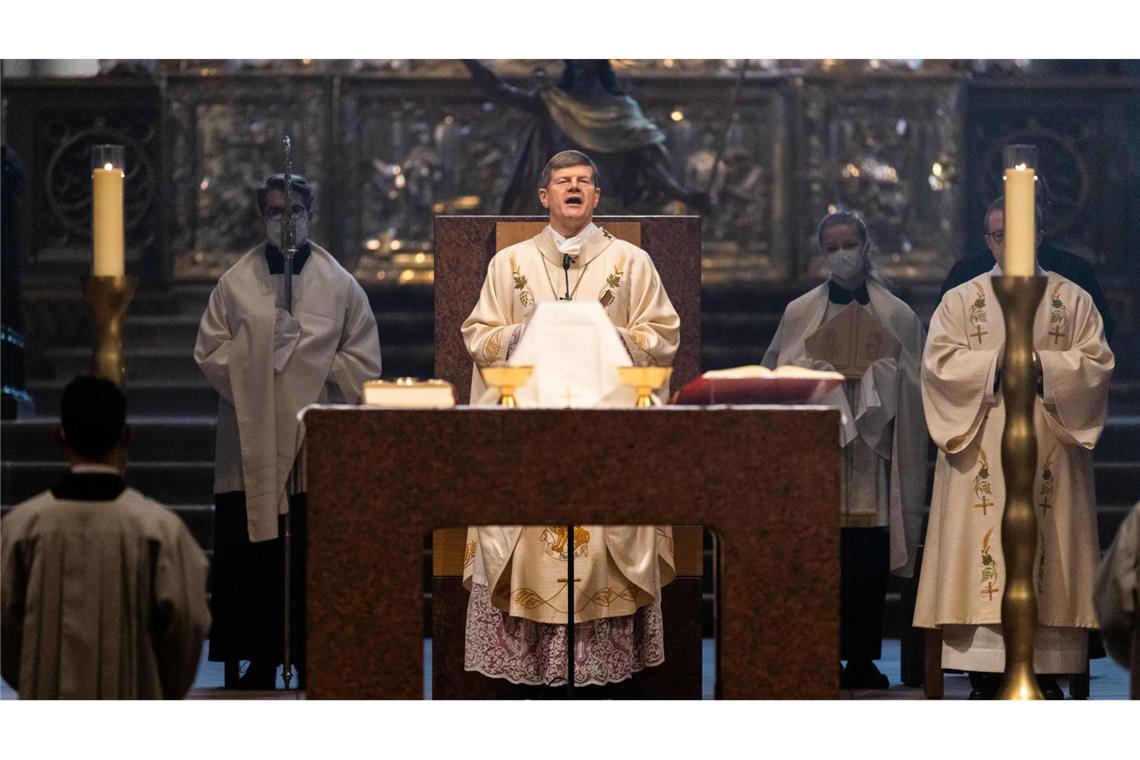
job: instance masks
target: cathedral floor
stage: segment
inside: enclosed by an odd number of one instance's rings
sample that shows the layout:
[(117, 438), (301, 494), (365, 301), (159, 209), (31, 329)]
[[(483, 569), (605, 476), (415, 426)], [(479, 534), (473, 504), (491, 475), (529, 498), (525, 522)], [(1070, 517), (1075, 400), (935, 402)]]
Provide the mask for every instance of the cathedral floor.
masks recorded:
[[(907, 687), (900, 682), (899, 639), (886, 639), (883, 643), (883, 657), (876, 664), (888, 678), (892, 686), (885, 690), (842, 690), (839, 699), (874, 700), (920, 700), (924, 698), (922, 687)], [(279, 691), (245, 692), (223, 689), (223, 667), (221, 663), (208, 662), (204, 654), (190, 699), (304, 699), (303, 692), (280, 690), (281, 682), (278, 678)], [(1091, 660), (1090, 700), (1124, 700), (1128, 698), (1129, 684), (1127, 671), (1109, 658)], [(967, 675), (946, 673), (944, 680), (944, 700), (965, 700), (970, 691)], [(715, 655), (715, 642), (708, 638), (704, 642), (703, 665), (703, 699), (712, 699), (714, 687), (712, 675)], [(425, 669), (424, 684), (425, 695), (430, 699), (431, 679), (431, 640), (424, 640)], [(5, 698), (9, 698), (10, 692), (5, 685)], [(1062, 685), (1068, 695), (1067, 685), (1062, 679)]]

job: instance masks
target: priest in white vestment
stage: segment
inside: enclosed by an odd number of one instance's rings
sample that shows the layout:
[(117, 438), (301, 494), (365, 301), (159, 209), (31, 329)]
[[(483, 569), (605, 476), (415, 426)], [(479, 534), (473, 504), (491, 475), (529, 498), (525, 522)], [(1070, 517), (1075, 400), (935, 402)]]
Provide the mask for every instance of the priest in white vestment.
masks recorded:
[[(678, 348), (680, 320), (646, 251), (614, 237), (591, 221), (600, 196), (596, 166), (586, 154), (566, 150), (550, 159), (544, 172), (538, 198), (550, 213), (550, 224), (535, 237), (499, 251), (491, 261), (479, 301), (462, 327), (462, 336), (476, 366), (472, 379), (471, 402), (488, 398), (477, 367), (508, 365), (538, 304), (562, 300), (598, 302), (606, 314), (630, 364), (670, 366)], [(566, 683), (566, 564), (569, 541), (566, 526), (489, 526), (469, 529), (464, 581), (471, 592), (467, 618), (466, 669), (526, 685)], [(673, 578), (671, 527), (663, 526), (616, 526), (574, 525), (575, 583), (575, 686), (618, 682), (664, 660), (659, 588)]]
[[(923, 361), (922, 388), (926, 420), (938, 454), (914, 623), (915, 627), (942, 629), (942, 667), (971, 671), (975, 698), (991, 698), (999, 683), (994, 675), (1004, 670), (1005, 654), (1001, 630), (1001, 602), (1007, 579), (1001, 540), (1001, 524), (1005, 495), (1000, 444), (1006, 415), (1001, 390), (1001, 365), (1005, 334), (1003, 315), (990, 281), (1003, 267), (1004, 211), (996, 201), (986, 216), (986, 238), (998, 262), (994, 269), (948, 291), (932, 317)], [(1034, 415), (1038, 457), (1034, 489), (1038, 537), (1034, 575), (1039, 624), (1035, 646), (1035, 671), (1040, 674), (1082, 673), (1087, 667), (1087, 630), (1098, 627), (1092, 594), (1098, 554), (1092, 451), (1103, 428), (1114, 357), (1105, 340), (1101, 318), (1089, 294), (1061, 276), (1037, 270), (1047, 277), (1047, 287), (1036, 314), (1032, 332), (1039, 370)], [(1062, 697), (1054, 678), (1039, 679), (1047, 697)]]
[(830, 279), (788, 304), (762, 363), (769, 368), (791, 365), (831, 369), (829, 365), (810, 355), (804, 343), (822, 326), (854, 302), (875, 318), (899, 343), (899, 357), (875, 360), (861, 377), (849, 379), (822, 402), (835, 404), (842, 412), (839, 437), (843, 452), (841, 526), (841, 660), (846, 661), (840, 680), (845, 688), (885, 688), (890, 684), (873, 663), (881, 657), (882, 625), (888, 572), (903, 577), (913, 576), (917, 540), (925, 504), (927, 437), (919, 388), (919, 366), (924, 338), (922, 323), (910, 308), (881, 284), (869, 254), (870, 245), (866, 227), (859, 215), (843, 210), (822, 219), (817, 236)]
[(275, 663), (281, 662), (283, 561), (278, 519), (290, 508), (292, 513), (295, 629), (296, 663), (303, 658), (304, 527), (303, 470), (299, 490), (287, 500), (288, 479), (302, 445), (303, 432), (297, 415), (306, 405), (328, 401), (328, 386), (333, 383), (347, 403), (357, 403), (364, 382), (381, 375), (380, 345), (374, 317), (364, 290), (328, 251), (308, 239), (308, 225), (314, 197), (309, 184), (296, 174), (290, 178), (297, 253), (293, 260), (292, 311), (285, 302), (282, 228), (286, 196), (284, 175), (274, 175), (258, 190), (258, 203), (264, 217), (266, 240), (245, 254), (218, 280), (200, 324), (194, 355), (199, 367), (219, 394), (215, 471), (214, 629), (211, 633), (210, 659), (224, 661), (251, 660), (250, 669), (241, 687), (273, 689)]
[(57, 486), (13, 508), (0, 527), (0, 613), (0, 644), (3, 677), (24, 699), (181, 699), (192, 686), (210, 620), (207, 599), (207, 558), (178, 515), (125, 485), (126, 403), (121, 391), (109, 380), (85, 377), (70, 382), (61, 399), (62, 424), (58, 433), (71, 469)]

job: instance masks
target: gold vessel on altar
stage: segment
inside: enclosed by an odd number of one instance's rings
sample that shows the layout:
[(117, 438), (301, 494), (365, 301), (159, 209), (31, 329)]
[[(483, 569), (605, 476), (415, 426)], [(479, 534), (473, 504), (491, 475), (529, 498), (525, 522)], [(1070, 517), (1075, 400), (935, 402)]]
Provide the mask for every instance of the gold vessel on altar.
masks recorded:
[(637, 388), (637, 398), (635, 406), (639, 408), (653, 406), (652, 395), (655, 390), (669, 381), (673, 367), (647, 366), (633, 366), (629, 367), (618, 367), (619, 378), (623, 384)]
[(499, 388), (501, 396), (498, 405), (507, 408), (516, 408), (517, 404), (514, 394), (516, 389), (528, 382), (533, 372), (534, 366), (507, 366), (485, 367), (480, 368), (480, 372), (484, 381), (488, 386)]

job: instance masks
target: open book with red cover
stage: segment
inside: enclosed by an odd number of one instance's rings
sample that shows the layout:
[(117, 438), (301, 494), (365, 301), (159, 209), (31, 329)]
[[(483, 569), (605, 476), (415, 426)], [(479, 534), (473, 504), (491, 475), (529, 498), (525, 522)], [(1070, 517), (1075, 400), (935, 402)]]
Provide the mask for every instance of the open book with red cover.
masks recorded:
[(684, 405), (745, 404), (809, 404), (818, 402), (826, 393), (844, 382), (844, 376), (838, 372), (816, 370), (787, 365), (771, 370), (759, 365), (747, 365), (728, 369), (708, 371), (686, 385), (677, 394), (672, 403)]

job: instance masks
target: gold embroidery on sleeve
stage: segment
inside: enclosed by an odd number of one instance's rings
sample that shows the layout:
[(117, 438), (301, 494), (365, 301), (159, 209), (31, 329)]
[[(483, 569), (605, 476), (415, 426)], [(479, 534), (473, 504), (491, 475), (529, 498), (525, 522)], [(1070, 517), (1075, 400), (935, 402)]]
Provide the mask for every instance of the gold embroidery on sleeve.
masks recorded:
[(470, 565), (474, 560), (476, 551), (476, 546), (475, 542), (467, 542), (465, 546), (463, 562), (463, 566), (466, 567)]
[(502, 338), (502, 333), (504, 328), (500, 327), (488, 337), (483, 346), (483, 355), (485, 364), (491, 364), (497, 360), (500, 351)]

